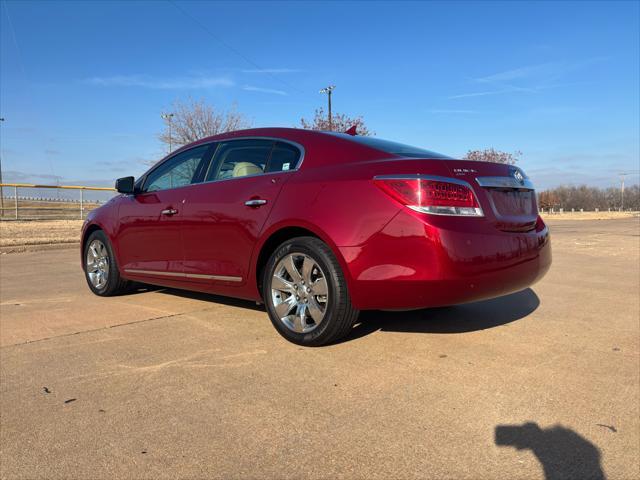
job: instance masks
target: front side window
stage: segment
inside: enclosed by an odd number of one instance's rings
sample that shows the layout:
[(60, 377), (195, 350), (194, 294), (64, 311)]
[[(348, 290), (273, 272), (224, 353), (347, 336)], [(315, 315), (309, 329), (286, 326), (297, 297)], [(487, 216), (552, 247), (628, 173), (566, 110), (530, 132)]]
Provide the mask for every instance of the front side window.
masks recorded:
[(205, 181), (220, 180), (255, 175), (264, 173), (274, 142), (270, 140), (234, 140), (220, 143), (217, 149), (210, 169)]
[(146, 178), (144, 191), (149, 192), (177, 188), (188, 185), (194, 182), (200, 164), (209, 148), (208, 144), (185, 151), (176, 155), (151, 172)]
[(282, 142), (276, 142), (271, 155), (266, 171), (269, 172), (277, 172), (297, 169), (301, 154), (300, 149), (290, 144)]

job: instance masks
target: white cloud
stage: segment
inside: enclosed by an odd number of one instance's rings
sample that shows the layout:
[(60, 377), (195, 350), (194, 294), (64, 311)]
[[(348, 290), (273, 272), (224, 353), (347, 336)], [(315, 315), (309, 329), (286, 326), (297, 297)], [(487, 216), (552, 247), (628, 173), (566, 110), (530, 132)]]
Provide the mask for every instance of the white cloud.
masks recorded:
[(439, 114), (471, 114), (480, 113), (476, 110), (453, 109), (430, 109), (429, 111), (430, 113)]
[(558, 84), (559, 79), (575, 71), (606, 60), (606, 57), (594, 57), (583, 61), (570, 63), (564, 62), (552, 62), (530, 65), (502, 71), (489, 75), (472, 79), (476, 83), (490, 85), (494, 89), (448, 96), (448, 99), (454, 99), (513, 93), (536, 93), (542, 90), (573, 85), (570, 83)]
[(218, 87), (231, 87), (236, 84), (230, 78), (222, 76), (215, 77), (205, 76), (180, 77), (172, 78), (156, 78), (145, 75), (118, 75), (107, 77), (93, 77), (85, 80), (85, 82), (95, 86), (110, 87), (134, 87), (154, 89), (202, 89)]
[(506, 82), (525, 78), (529, 78), (533, 76), (551, 74), (560, 70), (561, 70), (562, 66), (556, 63), (546, 63), (544, 64), (531, 65), (496, 73), (488, 76), (477, 78), (476, 81), (482, 83), (495, 83)]
[(265, 93), (274, 94), (283, 96), (287, 96), (287, 92), (281, 90), (266, 88), (259, 87), (248, 85), (246, 85), (242, 87), (243, 90), (248, 91), (258, 92)]
[(265, 69), (245, 69), (241, 71), (244, 73), (248, 73), (269, 74), (274, 74), (293, 73), (302, 72), (298, 69), (284, 68), (267, 68)]
[(519, 92), (522, 90), (516, 89), (501, 89), (499, 90), (485, 91), (454, 95), (446, 98), (451, 99), (456, 99), (463, 98), (476, 97), (492, 95), (497, 95), (507, 93)]

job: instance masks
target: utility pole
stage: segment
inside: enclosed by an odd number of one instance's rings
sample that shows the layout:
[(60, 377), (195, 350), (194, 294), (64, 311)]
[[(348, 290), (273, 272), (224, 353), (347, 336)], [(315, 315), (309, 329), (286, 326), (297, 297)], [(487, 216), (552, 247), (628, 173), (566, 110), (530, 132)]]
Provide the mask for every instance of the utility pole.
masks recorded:
[(165, 113), (161, 114), (161, 116), (164, 120), (168, 121), (169, 127), (169, 153), (173, 152), (172, 151), (172, 119), (175, 115), (172, 113)]
[(335, 88), (335, 85), (331, 85), (329, 86), (324, 88), (319, 91), (319, 93), (322, 93), (327, 94), (328, 98), (328, 117), (329, 131), (333, 131), (332, 124), (332, 111), (331, 100), (332, 92)]
[(620, 187), (621, 195), (621, 211), (624, 211), (624, 197), (625, 177), (628, 175), (636, 174), (640, 173), (640, 170), (635, 170), (631, 171), (623, 172), (619, 173), (619, 174), (621, 182), (621, 189)]
[[(3, 188), (1, 185), (3, 183), (2, 176), (1, 153), (1, 151), (0, 153), (0, 218), (3, 216), (4, 212), (4, 205)], [(0, 124), (4, 123), (5, 119), (4, 117), (0, 117)], [(1, 139), (1, 134), (0, 137)]]

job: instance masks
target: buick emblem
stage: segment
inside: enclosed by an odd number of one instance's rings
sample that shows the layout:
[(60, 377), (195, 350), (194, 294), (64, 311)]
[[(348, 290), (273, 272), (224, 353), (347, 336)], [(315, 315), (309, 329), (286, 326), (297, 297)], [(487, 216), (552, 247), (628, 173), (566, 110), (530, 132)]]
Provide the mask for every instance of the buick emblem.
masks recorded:
[(512, 174), (515, 179), (522, 185), (524, 185), (525, 181), (525, 178), (523, 174), (520, 170), (516, 168), (516, 169), (513, 170)]

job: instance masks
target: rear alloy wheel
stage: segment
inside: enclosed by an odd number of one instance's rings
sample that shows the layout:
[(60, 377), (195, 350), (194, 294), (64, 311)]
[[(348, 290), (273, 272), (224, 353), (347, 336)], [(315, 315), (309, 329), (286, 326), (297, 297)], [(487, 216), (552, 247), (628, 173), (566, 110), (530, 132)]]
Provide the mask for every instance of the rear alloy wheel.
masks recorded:
[(263, 283), (263, 295), (271, 321), (280, 334), (294, 343), (310, 346), (318, 346), (338, 340), (349, 332), (359, 312), (351, 305), (344, 277), (336, 258), (326, 244), (314, 237), (299, 237), (283, 243), (271, 257), (265, 269)]
[(129, 288), (131, 283), (121, 278), (117, 266), (116, 260), (107, 237), (102, 230), (97, 230), (91, 233), (85, 244), (84, 251), (84, 265), (85, 275), (88, 285), (94, 294), (101, 296), (108, 296), (117, 295), (126, 292)]

